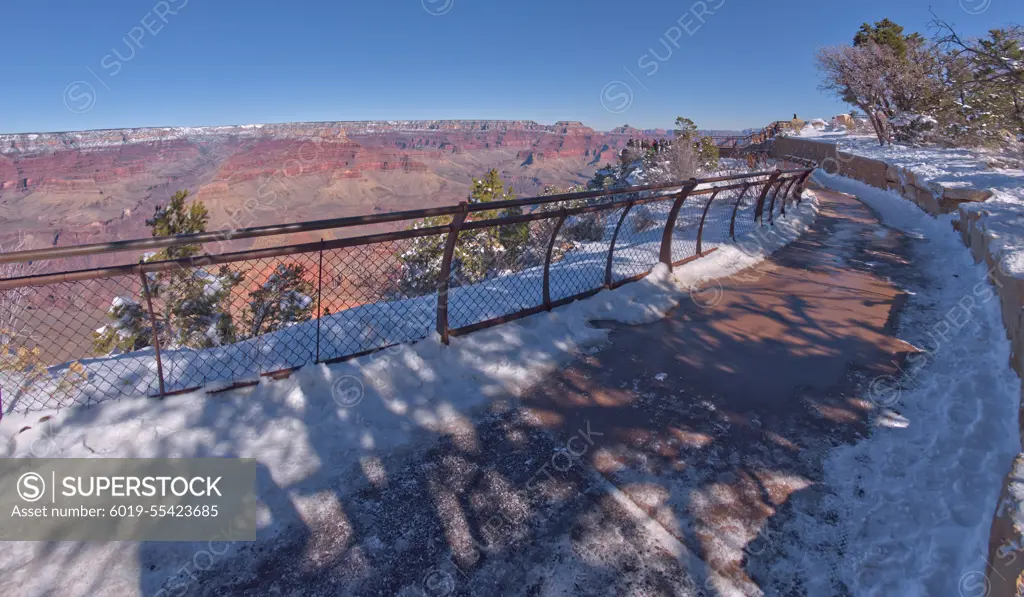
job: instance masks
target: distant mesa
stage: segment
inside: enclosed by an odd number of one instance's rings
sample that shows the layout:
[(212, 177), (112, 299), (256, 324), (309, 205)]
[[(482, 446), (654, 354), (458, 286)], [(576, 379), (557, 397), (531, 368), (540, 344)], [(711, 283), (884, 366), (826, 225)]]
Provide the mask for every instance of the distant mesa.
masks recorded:
[(642, 130), (626, 125), (604, 132), (598, 131), (578, 121), (559, 121), (551, 125), (543, 125), (533, 121), (507, 120), (418, 120), (414, 121), (351, 121), (186, 127), (162, 127), (94, 130), (61, 132), (0, 134), (0, 155), (24, 155), (66, 149), (91, 149), (145, 143), (159, 143), (180, 140), (197, 140), (217, 138), (254, 139), (274, 139), (291, 138), (343, 142), (350, 136), (405, 134), (419, 131), (428, 134), (440, 132), (459, 133), (554, 133), (572, 135), (654, 135), (667, 132), (663, 129)]

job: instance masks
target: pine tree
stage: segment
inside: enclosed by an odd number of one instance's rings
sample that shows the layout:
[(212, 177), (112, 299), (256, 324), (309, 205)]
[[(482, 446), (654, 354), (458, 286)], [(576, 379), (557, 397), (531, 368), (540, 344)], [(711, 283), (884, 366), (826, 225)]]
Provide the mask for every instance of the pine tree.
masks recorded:
[(152, 329), (147, 313), (139, 303), (133, 300), (122, 297), (116, 297), (113, 301), (107, 315), (113, 322), (100, 328), (94, 333), (93, 348), (95, 353), (103, 355), (118, 352), (130, 352), (142, 349), (152, 345)]
[[(165, 307), (163, 313), (158, 314), (159, 333), (162, 341), (168, 345), (200, 349), (231, 343), (238, 339), (229, 304), (232, 291), (241, 282), (242, 276), (224, 264), (214, 273), (201, 268), (177, 268), (151, 275), (150, 292), (155, 299), (161, 299)], [(176, 192), (166, 207), (157, 206), (153, 218), (146, 220), (154, 237), (173, 236), (205, 232), (210, 214), (203, 203), (196, 201), (187, 206), (188, 190)], [(202, 252), (199, 245), (180, 245), (165, 249), (150, 257), (149, 261), (172, 260), (192, 257)]]
[[(182, 267), (146, 275), (153, 307), (164, 306), (155, 312), (156, 329), (161, 345), (167, 347), (206, 348), (236, 342), (237, 333), (230, 310), (231, 291), (242, 281), (242, 275), (224, 264), (214, 273), (202, 268)], [(113, 302), (107, 316), (113, 321), (94, 332), (93, 349), (98, 354), (139, 350), (153, 344), (153, 326), (148, 313), (142, 306), (145, 300), (142, 296), (134, 299), (119, 296)], [(166, 206), (157, 206), (153, 217), (146, 221), (153, 237), (165, 237), (204, 232), (209, 220), (208, 210), (201, 202), (186, 203), (189, 193), (183, 189), (174, 194)], [(200, 245), (179, 245), (167, 248), (148, 256), (144, 261), (148, 263), (193, 257), (201, 253)]]
[(676, 117), (675, 144), (686, 143), (691, 144), (696, 153), (697, 173), (710, 171), (718, 169), (720, 157), (718, 148), (710, 137), (700, 135), (696, 124), (690, 119), (682, 117)]
[(159, 332), (169, 346), (200, 349), (235, 343), (238, 337), (231, 310), (230, 300), (232, 291), (242, 281), (242, 275), (223, 264), (215, 274), (204, 269), (188, 270), (174, 270), (165, 277), (157, 280), (158, 295), (164, 297), (165, 310), (160, 319), (162, 323)]
[[(530, 228), (527, 222), (461, 232), (452, 258), (452, 276), (464, 282), (474, 283), (507, 271), (514, 271), (525, 267), (530, 239)], [(399, 286), (405, 296), (416, 296), (435, 290), (438, 286), (446, 235), (415, 238), (408, 249), (398, 256), (403, 264)], [(497, 170), (491, 169), (482, 179), (473, 179), (468, 201), (472, 204), (483, 204), (516, 199), (514, 190), (506, 185)], [(475, 211), (468, 221), (478, 221), (523, 214), (520, 207)], [(414, 224), (415, 229), (447, 225), (450, 221), (450, 217), (431, 217)]]
[(854, 47), (862, 47), (872, 43), (889, 48), (901, 59), (906, 58), (908, 49), (908, 40), (922, 40), (920, 35), (916, 33), (909, 36), (904, 35), (904, 28), (885, 17), (880, 21), (875, 22), (873, 26), (864, 22), (854, 37), (853, 43)]
[[(504, 271), (517, 269), (517, 263), (529, 240), (529, 226), (525, 223), (490, 227), (463, 233), (453, 259), (453, 273), (459, 278), (471, 283), (480, 281)], [(507, 188), (497, 169), (491, 169), (482, 179), (474, 179), (468, 201), (471, 205), (513, 200), (517, 197), (511, 186)], [(523, 214), (520, 207), (475, 212), (469, 219), (475, 221), (509, 217)]]
[[(157, 206), (153, 217), (146, 220), (146, 225), (151, 228), (151, 237), (166, 237), (205, 232), (209, 219), (208, 210), (202, 202), (195, 201), (187, 207), (185, 202), (189, 195), (189, 190), (180, 190), (171, 197), (166, 207)], [(153, 261), (170, 260), (189, 257), (199, 254), (201, 247), (197, 245), (181, 245), (167, 248), (151, 256), (148, 260)]]

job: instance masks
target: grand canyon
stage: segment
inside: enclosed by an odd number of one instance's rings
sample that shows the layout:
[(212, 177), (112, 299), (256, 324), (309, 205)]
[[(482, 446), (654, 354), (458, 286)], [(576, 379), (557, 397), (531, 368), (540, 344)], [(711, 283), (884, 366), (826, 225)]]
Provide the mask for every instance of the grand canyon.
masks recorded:
[[(117, 129), (76, 132), (0, 134), (0, 242), (8, 250), (17, 241), (23, 249), (73, 245), (149, 236), (145, 220), (178, 189), (186, 189), (209, 207), (211, 230), (329, 218), (450, 204), (466, 199), (472, 178), (496, 167), (521, 197), (540, 193), (546, 186), (585, 183), (598, 167), (613, 161), (629, 139), (664, 137), (666, 130), (639, 130), (626, 125), (603, 133), (576, 121), (544, 125), (531, 121), (367, 121), (224, 126)], [(232, 249), (249, 248), (276, 241), (241, 242)], [(322, 233), (316, 239), (291, 237), (288, 242), (318, 240)], [(100, 265), (95, 259), (78, 265)]]

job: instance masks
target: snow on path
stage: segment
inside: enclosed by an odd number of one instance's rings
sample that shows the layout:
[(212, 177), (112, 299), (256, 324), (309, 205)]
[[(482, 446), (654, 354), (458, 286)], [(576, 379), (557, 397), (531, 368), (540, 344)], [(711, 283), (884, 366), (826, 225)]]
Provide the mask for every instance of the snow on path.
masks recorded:
[[(775, 250), (797, 238), (818, 212), (817, 198), (809, 191), (807, 199), (769, 227), (740, 236), (738, 245), (728, 245), (671, 273), (661, 265), (647, 278), (543, 314), (457, 338), (446, 348), (434, 337), (341, 364), (308, 366), (281, 382), (262, 379), (257, 387), (213, 397), (198, 392), (156, 401), (143, 397), (55, 411), (5, 415), (0, 422), (5, 457), (249, 457), (258, 459), (269, 475), (257, 482), (261, 506), (259, 541), (268, 542), (283, 533), (290, 519), (278, 515), (284, 510), (304, 519), (314, 519), (326, 509), (338, 508), (331, 490), (355, 491), (374, 478), (382, 455), (423, 448), (443, 435), (456, 435), (472, 426), (471, 413), (495, 397), (518, 393), (546, 374), (569, 363), (575, 354), (607, 343), (608, 330), (591, 327), (587, 322), (600, 319), (636, 324), (659, 320), (694, 287), (759, 263)], [(206, 543), (52, 543), (0, 542), (0, 594), (33, 596), (52, 595), (151, 595), (185, 573), (195, 554), (208, 547)], [(218, 556), (231, 557), (241, 546), (217, 546)], [(146, 547), (144, 562), (139, 547)]]
[(1003, 478), (1020, 447), (1016, 422), (1021, 380), (1008, 366), (1010, 352), (996, 298), (983, 266), (976, 265), (951, 225), (952, 216), (931, 217), (901, 197), (843, 177), (819, 174), (817, 178), (836, 190), (854, 194), (881, 215), (883, 222), (916, 238), (913, 262), (923, 276), (922, 288), (910, 288), (911, 299), (901, 319), (899, 336), (923, 351), (909, 357), (902, 380), (880, 378), (872, 382), (869, 396), (880, 408), (870, 438), (834, 449), (824, 461), (825, 481), (819, 500), (798, 505), (782, 530), (795, 539), (785, 548), (786, 556), (766, 571), (771, 587), (799, 586), (808, 595), (833, 595), (841, 584), (853, 595), (955, 596), (983, 581), (989, 529)]

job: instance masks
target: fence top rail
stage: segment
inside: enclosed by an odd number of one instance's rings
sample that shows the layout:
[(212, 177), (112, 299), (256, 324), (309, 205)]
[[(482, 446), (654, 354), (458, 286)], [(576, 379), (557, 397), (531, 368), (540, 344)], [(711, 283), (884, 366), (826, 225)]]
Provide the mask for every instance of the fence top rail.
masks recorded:
[[(0, 253), (0, 263), (12, 263), (47, 260), (131, 251), (148, 251), (183, 245), (193, 245), (296, 233), (345, 228), (403, 221), (415, 221), (434, 216), (451, 216), (464, 210), (471, 212), (488, 211), (528, 206), (538, 206), (563, 201), (568, 201), (634, 193), (663, 191), (678, 192), (696, 180), (696, 185), (759, 177), (772, 174), (776, 171), (763, 171), (734, 175), (713, 177), (653, 185), (648, 185), (537, 197), (480, 204), (459, 205), (370, 215), (345, 217), (286, 224), (279, 224), (231, 230), (227, 229), (177, 236), (147, 238)], [(796, 172), (800, 170), (787, 170), (782, 173)]]
[(0, 279), (0, 291), (33, 286), (44, 286), (59, 283), (164, 272), (182, 269), (196, 268), (245, 261), (332, 250), (348, 247), (445, 234), (451, 231), (451, 224), (426, 228), (417, 228), (394, 232), (350, 237), (328, 241), (319, 241), (278, 247), (232, 252), (214, 255), (204, 255), (168, 260), (128, 264)]

